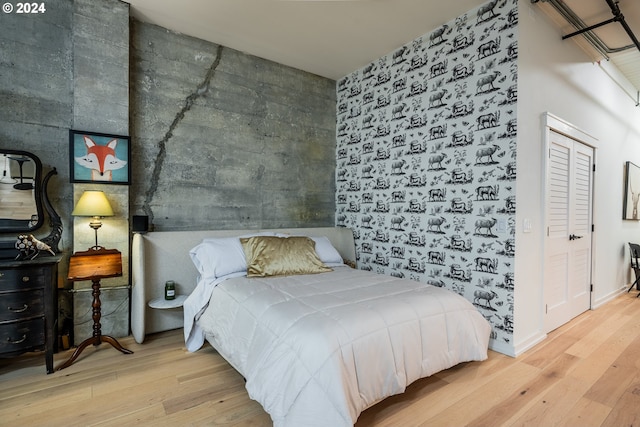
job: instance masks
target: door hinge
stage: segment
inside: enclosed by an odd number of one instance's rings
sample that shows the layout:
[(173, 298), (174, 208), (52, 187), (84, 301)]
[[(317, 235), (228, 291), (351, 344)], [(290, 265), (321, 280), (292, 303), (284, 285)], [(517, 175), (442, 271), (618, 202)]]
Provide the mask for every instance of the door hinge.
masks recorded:
[(595, 230), (595, 226), (596, 225), (592, 224), (591, 231), (594, 232)]
[(593, 167), (593, 172), (597, 171), (596, 170), (596, 166), (594, 162)]
[(590, 284), (590, 292), (593, 292), (593, 284)]
[(549, 313), (548, 312), (548, 304), (545, 304), (545, 314)]

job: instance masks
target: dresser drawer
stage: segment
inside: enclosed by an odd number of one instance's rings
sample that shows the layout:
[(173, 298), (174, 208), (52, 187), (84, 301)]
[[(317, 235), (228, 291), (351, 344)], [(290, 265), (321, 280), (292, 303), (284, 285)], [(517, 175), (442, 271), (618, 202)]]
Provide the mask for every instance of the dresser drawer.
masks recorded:
[(44, 347), (45, 341), (44, 322), (44, 318), (39, 318), (30, 320), (0, 325), (0, 353), (10, 353), (22, 351), (34, 347), (40, 346)]
[(5, 291), (21, 290), (25, 289), (42, 288), (45, 286), (46, 277), (46, 268), (38, 266), (33, 266), (26, 268), (4, 269), (0, 269), (0, 292)]
[(17, 320), (31, 318), (44, 315), (44, 291), (41, 289), (35, 290), (16, 292), (9, 292), (0, 294), (0, 323)]

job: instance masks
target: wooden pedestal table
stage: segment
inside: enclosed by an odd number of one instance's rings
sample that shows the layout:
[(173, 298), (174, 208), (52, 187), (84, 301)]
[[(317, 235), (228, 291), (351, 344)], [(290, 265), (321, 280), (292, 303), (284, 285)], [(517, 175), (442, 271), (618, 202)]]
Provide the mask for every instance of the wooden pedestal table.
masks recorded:
[(87, 251), (81, 252), (77, 252), (70, 257), (68, 276), (68, 280), (72, 281), (91, 280), (93, 292), (93, 335), (81, 343), (67, 361), (57, 367), (56, 370), (60, 370), (69, 366), (73, 363), (86, 347), (92, 344), (98, 346), (104, 342), (111, 344), (114, 348), (125, 354), (132, 354), (133, 352), (121, 346), (119, 342), (114, 338), (106, 335), (102, 335), (100, 322), (101, 316), (100, 287), (100, 279), (105, 278), (118, 277), (122, 276), (122, 266), (121, 253), (115, 249), (105, 249), (101, 247), (97, 247)]

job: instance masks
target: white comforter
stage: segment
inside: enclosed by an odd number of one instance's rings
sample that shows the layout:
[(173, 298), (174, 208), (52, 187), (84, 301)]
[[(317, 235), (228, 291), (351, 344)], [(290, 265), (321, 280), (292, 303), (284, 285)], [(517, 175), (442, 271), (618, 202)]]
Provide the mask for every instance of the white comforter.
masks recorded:
[(465, 361), (486, 360), (490, 325), (466, 299), (450, 291), (420, 283), (338, 266), (332, 273), (274, 278), (232, 278), (218, 284), (213, 291), (209, 305), (197, 322), (214, 346), (246, 379), (246, 387), (251, 398), (257, 400), (271, 416), (275, 426), (352, 426), (363, 410), (389, 396), (400, 393), (412, 382)]

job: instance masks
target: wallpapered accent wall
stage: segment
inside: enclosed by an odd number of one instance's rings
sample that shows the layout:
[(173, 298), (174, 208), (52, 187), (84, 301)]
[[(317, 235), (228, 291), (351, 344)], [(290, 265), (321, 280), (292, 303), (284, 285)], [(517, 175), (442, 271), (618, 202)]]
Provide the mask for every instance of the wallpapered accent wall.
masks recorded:
[(513, 333), (513, 309), (515, 234), (517, 59), (517, 0), (495, 0), (480, 6), (338, 81), (337, 86), (337, 115), (336, 224), (354, 229), (359, 268), (421, 281), (453, 290), (471, 301), (493, 326), (492, 339), (510, 343)]

